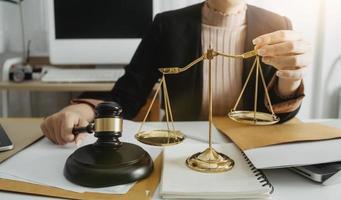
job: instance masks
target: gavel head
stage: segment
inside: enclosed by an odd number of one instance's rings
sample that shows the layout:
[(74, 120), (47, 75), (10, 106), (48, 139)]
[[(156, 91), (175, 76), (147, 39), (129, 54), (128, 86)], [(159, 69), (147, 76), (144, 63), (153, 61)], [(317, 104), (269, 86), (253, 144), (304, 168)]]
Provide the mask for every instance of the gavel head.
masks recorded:
[(107, 118), (120, 117), (122, 113), (122, 109), (120, 105), (118, 103), (114, 102), (104, 102), (99, 104), (98, 104), (95, 109), (96, 118)]
[(96, 106), (95, 111), (95, 135), (98, 139), (98, 140), (94, 145), (102, 147), (111, 147), (117, 148), (121, 146), (121, 142), (117, 138), (121, 137), (122, 131), (123, 122), (122, 115), (122, 109), (120, 105), (118, 103), (114, 102), (103, 102)]

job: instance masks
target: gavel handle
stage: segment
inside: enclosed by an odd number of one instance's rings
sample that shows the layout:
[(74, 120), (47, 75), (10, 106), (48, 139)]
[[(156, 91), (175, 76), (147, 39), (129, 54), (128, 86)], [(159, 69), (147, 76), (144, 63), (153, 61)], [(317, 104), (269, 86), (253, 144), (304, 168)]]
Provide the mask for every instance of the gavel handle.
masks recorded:
[(92, 134), (94, 131), (94, 125), (93, 123), (89, 123), (86, 127), (74, 127), (72, 131), (73, 134), (76, 135), (80, 134), (81, 133), (87, 133)]

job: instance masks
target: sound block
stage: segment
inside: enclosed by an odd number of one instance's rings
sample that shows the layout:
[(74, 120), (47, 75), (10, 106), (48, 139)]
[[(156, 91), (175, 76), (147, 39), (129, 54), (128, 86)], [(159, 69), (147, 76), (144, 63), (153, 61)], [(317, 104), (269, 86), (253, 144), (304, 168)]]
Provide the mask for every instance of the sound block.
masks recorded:
[(118, 148), (112, 148), (112, 146), (97, 145), (93, 144), (87, 145), (78, 149), (71, 155), (67, 159), (64, 169), (64, 176), (70, 181), (81, 186), (92, 187), (103, 187), (112, 186), (130, 183), (148, 177), (151, 173), (153, 169), (153, 162), (149, 154), (139, 146), (129, 143), (124, 143)]

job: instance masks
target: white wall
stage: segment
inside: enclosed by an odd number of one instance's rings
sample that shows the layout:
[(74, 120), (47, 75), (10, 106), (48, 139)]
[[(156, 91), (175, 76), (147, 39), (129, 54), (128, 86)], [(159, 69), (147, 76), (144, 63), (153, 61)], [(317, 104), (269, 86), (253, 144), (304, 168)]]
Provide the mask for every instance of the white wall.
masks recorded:
[(5, 40), (4, 36), (5, 38), (3, 27), (4, 22), (3, 21), (4, 17), (3, 16), (3, 6), (4, 5), (0, 4), (0, 53), (3, 53), (5, 50)]
[[(23, 10), (25, 30), (26, 40), (31, 40), (32, 53), (36, 55), (47, 54), (46, 29), (45, 8), (44, 8), (46, 0), (27, 0), (23, 2)], [(21, 33), (20, 23), (19, 12), (18, 6), (10, 3), (0, 2), (2, 6), (2, 12), (3, 30), (5, 34), (6, 44), (6, 50), (8, 51), (21, 52), (22, 48)]]
[(324, 24), (325, 28), (323, 34), (324, 32), (324, 39), (323, 43), (322, 52), (323, 59), (320, 67), (322, 73), (319, 73), (320, 77), (318, 77), (318, 80), (321, 80), (321, 90), (315, 96), (320, 97), (317, 103), (317, 110), (316, 117), (336, 117), (338, 113), (338, 109), (341, 105), (338, 103), (337, 99), (339, 92), (341, 88), (341, 25), (340, 27), (341, 17), (340, 11), (341, 5), (341, 1), (333, 0), (325, 0), (325, 19)]
[[(333, 68), (333, 64), (337, 58), (341, 53), (341, 40), (339, 39), (341, 34), (341, 26), (337, 26), (341, 20), (340, 10), (341, 6), (341, 1), (331, 0), (288, 0), (284, 1), (262, 0), (246, 0), (248, 3), (268, 9), (286, 16), (292, 20), (295, 30), (300, 32), (314, 47), (314, 61), (305, 79), (306, 92), (306, 96), (299, 115), (302, 118), (319, 117), (336, 117), (338, 108), (337, 102), (336, 91), (341, 86), (341, 80), (338, 80), (337, 74), (340, 74), (340, 70), (341, 66)], [(47, 54), (45, 9), (46, 0), (24, 0), (24, 10), (26, 34), (26, 38), (32, 39), (32, 54)], [(6, 3), (0, 2), (0, 32), (2, 28), (5, 32), (7, 43), (6, 49), (9, 51), (21, 51), (20, 31), (18, 24), (19, 20), (16, 6)], [(202, 2), (202, 0), (157, 0), (159, 4), (157, 8), (162, 11), (183, 7), (193, 3)], [(324, 2), (326, 5), (325, 10), (325, 26), (323, 23), (319, 24), (320, 16), (320, 11), (324, 7), (320, 5)], [(332, 76), (327, 76), (329, 72)], [(324, 83), (329, 80), (328, 84)]]

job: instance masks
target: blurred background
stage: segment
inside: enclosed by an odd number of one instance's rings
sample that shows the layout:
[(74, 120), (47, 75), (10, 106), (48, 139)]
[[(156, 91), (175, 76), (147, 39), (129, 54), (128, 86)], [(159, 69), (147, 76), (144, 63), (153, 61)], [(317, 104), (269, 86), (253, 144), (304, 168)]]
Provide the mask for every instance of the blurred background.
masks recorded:
[[(288, 0), (284, 1), (264, 0), (247, 0), (247, 3), (264, 8), (288, 17), (292, 20), (294, 29), (302, 34), (313, 46), (314, 59), (305, 78), (306, 96), (299, 115), (300, 118), (341, 118), (341, 75), (341, 14), (340, 16), (341, 1), (335, 0)], [(35, 92), (29, 95), (26, 91), (17, 92), (11, 91), (9, 97), (9, 116), (40, 116), (49, 114), (59, 109), (67, 104), (72, 97), (78, 95), (71, 93), (41, 93)], [(48, 29), (46, 17), (46, 0), (26, 0), (22, 2), (26, 41), (31, 40), (31, 55), (44, 56), (48, 55), (48, 50), (47, 33)], [(22, 48), (22, 44), (19, 38), (21, 37), (19, 10), (16, 5), (7, 3), (0, 1), (0, 66), (8, 58), (19, 54)], [(156, 0), (155, 9), (159, 12), (184, 7), (195, 3), (202, 2), (202, 0)], [(26, 101), (29, 97), (31, 101)]]

